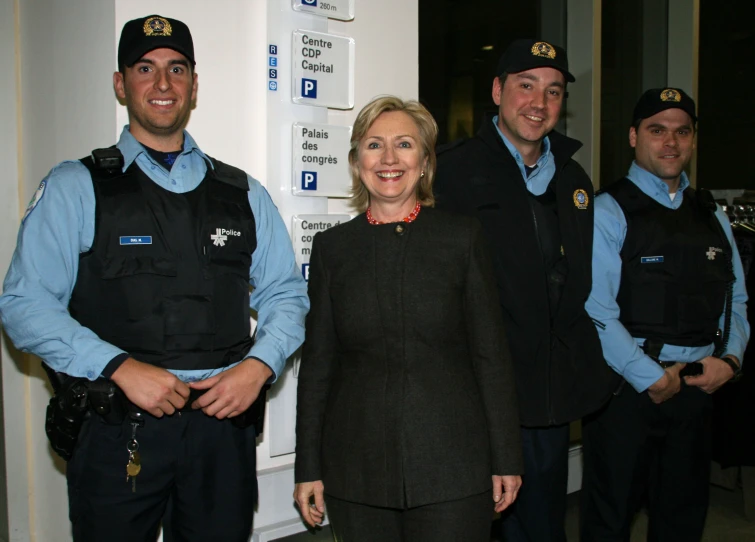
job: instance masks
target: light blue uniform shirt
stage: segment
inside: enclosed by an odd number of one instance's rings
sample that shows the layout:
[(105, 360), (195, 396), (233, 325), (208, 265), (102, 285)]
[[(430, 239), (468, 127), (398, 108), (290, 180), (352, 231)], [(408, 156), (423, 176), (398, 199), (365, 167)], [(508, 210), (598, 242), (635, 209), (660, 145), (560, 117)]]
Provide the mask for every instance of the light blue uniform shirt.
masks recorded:
[[(95, 201), (91, 175), (80, 161), (66, 161), (55, 166), (42, 183), (21, 225), (15, 250), (0, 299), (0, 317), (7, 332), (18, 349), (37, 355), (55, 370), (74, 376), (95, 380), (109, 362), (125, 351), (102, 340), (71, 317), (67, 309), (76, 280), (80, 254), (90, 250), (94, 237)], [(258, 314), (256, 341), (248, 354), (265, 362), (279, 377), (287, 359), (304, 340), (304, 318), (309, 309), (306, 285), (296, 266), (291, 242), (284, 224), (267, 191), (254, 178), (248, 177), (249, 187), (248, 197), (256, 222), (257, 246), (252, 256), (250, 284), (253, 288), (249, 304)], [(175, 193), (184, 193), (195, 189), (206, 176), (206, 157), (189, 134), (184, 131), (184, 145), (170, 172), (154, 161), (125, 126), (117, 146), (125, 158), (124, 171), (134, 162), (158, 186)], [(186, 382), (207, 378), (224, 370), (171, 371)]]
[(498, 125), (498, 116), (496, 115), (492, 120), (497, 131), (503, 142), (515, 160), (520, 170), (528, 191), (532, 194), (536, 196), (542, 195), (547, 189), (556, 172), (555, 160), (550, 148), (550, 142), (547, 136), (543, 139), (543, 145), (541, 154), (536, 163), (536, 167), (528, 177), (525, 170), (525, 165), (520, 153), (512, 143), (505, 136)]
[[(638, 392), (642, 392), (661, 378), (664, 370), (641, 350), (645, 338), (633, 338), (619, 320), (620, 312), (616, 299), (620, 284), (622, 265), (620, 254), (627, 231), (627, 223), (623, 212), (614, 198), (605, 193), (595, 198), (595, 222), (593, 256), (593, 284), (591, 293), (586, 304), (586, 309), (596, 323), (605, 359), (612, 368), (626, 379)], [(726, 352), (742, 360), (750, 332), (746, 311), (747, 294), (745, 288), (743, 269), (728, 219), (720, 207), (716, 210), (716, 217), (722, 225), (733, 250), (733, 263), (735, 279), (733, 293), (730, 335)], [(683, 200), (683, 190), (690, 186), (686, 174), (682, 173), (680, 186), (672, 202), (667, 184), (659, 178), (638, 166), (635, 161), (631, 166), (627, 177), (647, 195), (669, 209), (679, 209)], [(703, 347), (688, 347), (664, 345), (659, 357), (664, 361), (694, 362), (712, 354), (715, 348), (713, 344)], [(719, 324), (723, 330), (724, 314)]]

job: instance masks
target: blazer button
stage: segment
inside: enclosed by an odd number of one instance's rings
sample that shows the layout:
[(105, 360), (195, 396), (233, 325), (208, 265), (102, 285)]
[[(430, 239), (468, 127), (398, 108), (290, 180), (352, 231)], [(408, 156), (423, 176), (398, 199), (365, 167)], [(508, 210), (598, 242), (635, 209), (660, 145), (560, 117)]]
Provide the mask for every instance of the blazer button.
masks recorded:
[(399, 236), (403, 235), (405, 231), (405, 227), (401, 224), (397, 224), (395, 228), (395, 234)]

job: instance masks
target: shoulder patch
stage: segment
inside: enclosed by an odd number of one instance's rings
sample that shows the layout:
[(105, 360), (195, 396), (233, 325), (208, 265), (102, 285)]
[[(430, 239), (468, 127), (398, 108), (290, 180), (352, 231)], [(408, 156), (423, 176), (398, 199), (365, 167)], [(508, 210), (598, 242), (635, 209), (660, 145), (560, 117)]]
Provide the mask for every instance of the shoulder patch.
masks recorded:
[(47, 183), (47, 180), (42, 180), (39, 186), (35, 192), (26, 210), (22, 219), (22, 223), (25, 221), (41, 200), (44, 194)]

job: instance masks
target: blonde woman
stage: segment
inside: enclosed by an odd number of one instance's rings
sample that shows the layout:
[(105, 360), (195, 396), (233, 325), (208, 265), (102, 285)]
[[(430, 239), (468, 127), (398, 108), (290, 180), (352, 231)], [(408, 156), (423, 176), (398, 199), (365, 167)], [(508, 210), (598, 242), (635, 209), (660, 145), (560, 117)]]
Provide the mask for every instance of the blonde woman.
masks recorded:
[(418, 103), (388, 96), (375, 99), (359, 113), (353, 129), (349, 159), (353, 181), (352, 203), (361, 214), (350, 221), (315, 236), (310, 267), (309, 294), (311, 302), (298, 385), (296, 487), (294, 496), (308, 525), (322, 522), (325, 503), (336, 540), (348, 542), (488, 541), (492, 511), (504, 509), (513, 502), (521, 482), (521, 448), (513, 377), (491, 267), (479, 225), (472, 219), (433, 210), (432, 182), (434, 176), (437, 127), (430, 113)]

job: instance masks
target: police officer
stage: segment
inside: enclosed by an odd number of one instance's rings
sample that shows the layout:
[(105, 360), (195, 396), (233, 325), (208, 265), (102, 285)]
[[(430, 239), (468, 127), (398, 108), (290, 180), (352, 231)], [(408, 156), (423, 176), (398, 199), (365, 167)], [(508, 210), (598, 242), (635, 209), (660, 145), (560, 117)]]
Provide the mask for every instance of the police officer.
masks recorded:
[(506, 541), (566, 541), (564, 526), (568, 471), (569, 423), (599, 408), (610, 396), (615, 379), (602, 359), (597, 333), (583, 306), (591, 287), (590, 271), (593, 228), (593, 188), (588, 176), (572, 157), (582, 144), (553, 130), (561, 113), (567, 82), (574, 82), (564, 49), (540, 40), (526, 39), (514, 41), (501, 56), (492, 86), (492, 98), (499, 112), (486, 118), (475, 138), (439, 150), (436, 186), (437, 206), (476, 216), (482, 223), (492, 247), (498, 287), (515, 370), (525, 467), (518, 499), (504, 515), (503, 532)]
[[(118, 49), (118, 70), (113, 76), (115, 94), (127, 107), (129, 119), (114, 150), (94, 152), (94, 158), (59, 163), (42, 182), (25, 215), (0, 302), (2, 324), (17, 347), (40, 357), (53, 369), (79, 379), (111, 379), (125, 395), (130, 414), (121, 424), (111, 425), (93, 412), (86, 417), (67, 469), (70, 515), (76, 541), (154, 541), (168, 502), (172, 506), (166, 539), (193, 541), (246, 541), (250, 535), (257, 492), (255, 464), (255, 428), (241, 421), (265, 384), (280, 375), (286, 359), (303, 341), (303, 320), (308, 308), (305, 283), (297, 271), (287, 231), (266, 190), (246, 173), (206, 156), (185, 129), (197, 92), (193, 41), (188, 27), (179, 20), (154, 15), (125, 23)], [(255, 342), (250, 336), (250, 306), (259, 313)]]
[[(583, 436), (585, 457), (582, 493), (582, 539), (589, 541), (629, 540), (631, 522), (644, 493), (648, 492), (649, 540), (701, 540), (707, 510), (711, 442), (708, 423), (713, 392), (740, 373), (740, 364), (749, 335), (742, 266), (726, 215), (717, 207), (707, 191), (692, 189), (685, 171), (695, 146), (696, 114), (694, 101), (679, 88), (649, 89), (637, 102), (628, 141), (635, 150), (635, 159), (626, 177), (616, 182), (596, 198), (593, 262), (593, 288), (586, 307), (598, 327), (606, 363), (625, 380), (607, 406), (584, 423)], [(720, 340), (716, 339), (718, 329), (724, 330)]]

